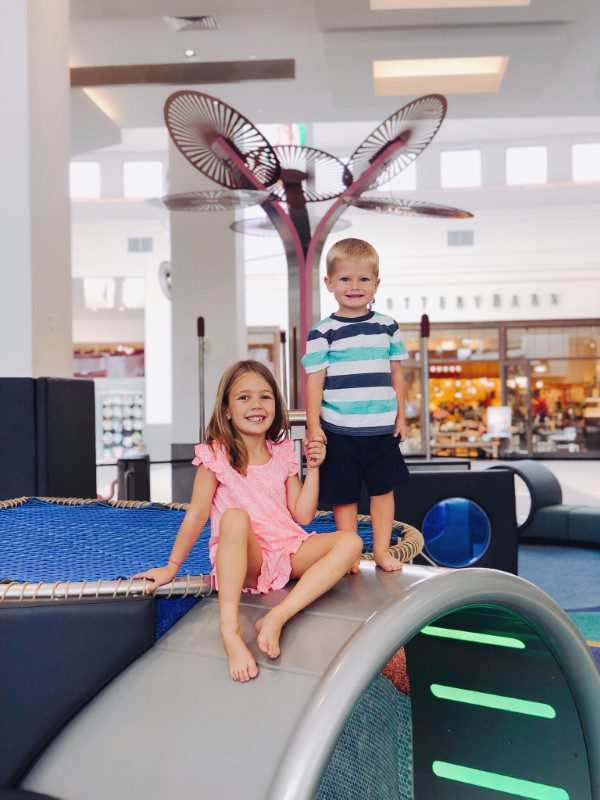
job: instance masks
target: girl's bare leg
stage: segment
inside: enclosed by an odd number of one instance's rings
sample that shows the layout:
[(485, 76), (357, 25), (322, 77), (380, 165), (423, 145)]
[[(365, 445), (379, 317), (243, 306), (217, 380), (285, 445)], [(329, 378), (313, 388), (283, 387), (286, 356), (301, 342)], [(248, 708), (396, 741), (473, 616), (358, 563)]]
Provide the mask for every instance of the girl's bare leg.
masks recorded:
[(373, 554), (376, 564), (386, 571), (402, 571), (402, 563), (389, 553), (390, 541), (395, 510), (394, 493), (391, 491), (385, 495), (373, 496), (371, 500), (371, 511), (373, 535)]
[[(357, 529), (357, 503), (342, 505), (334, 505), (333, 509), (336, 526), (339, 531), (351, 531), (356, 533)], [(352, 565), (349, 571), (352, 574), (357, 574), (360, 562), (360, 556)]]
[(283, 625), (293, 616), (333, 586), (350, 568), (359, 557), (362, 550), (362, 541), (358, 535), (351, 531), (338, 531), (338, 532), (313, 536), (306, 540), (292, 557), (292, 578), (301, 578), (283, 601), (256, 623), (259, 648), (271, 658), (276, 658), (280, 655), (279, 639)]
[(218, 594), (220, 622), (219, 627), (222, 640), (228, 658), (230, 675), (235, 680), (245, 682), (257, 676), (258, 670), (255, 660), (240, 636), (238, 613), (242, 587), (255, 587), (261, 567), (262, 557), (260, 548), (252, 530), (250, 519), (247, 513), (240, 509), (228, 509), (221, 517), (219, 528), (219, 541), (216, 557), (216, 567), (219, 590)]

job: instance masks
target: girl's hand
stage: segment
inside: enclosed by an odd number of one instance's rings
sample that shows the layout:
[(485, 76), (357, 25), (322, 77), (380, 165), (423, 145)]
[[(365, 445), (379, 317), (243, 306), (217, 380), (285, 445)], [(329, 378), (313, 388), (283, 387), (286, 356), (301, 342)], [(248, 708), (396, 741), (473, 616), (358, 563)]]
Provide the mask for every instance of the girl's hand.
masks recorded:
[(174, 565), (170, 565), (160, 568), (154, 568), (138, 574), (134, 575), (133, 578), (146, 578), (154, 582), (146, 587), (144, 593), (147, 594), (151, 594), (155, 592), (157, 588), (172, 581), (179, 569)]
[(320, 441), (313, 441), (308, 442), (305, 446), (305, 452), (307, 460), (307, 468), (318, 468), (323, 462), (325, 457), (326, 451), (325, 445)]

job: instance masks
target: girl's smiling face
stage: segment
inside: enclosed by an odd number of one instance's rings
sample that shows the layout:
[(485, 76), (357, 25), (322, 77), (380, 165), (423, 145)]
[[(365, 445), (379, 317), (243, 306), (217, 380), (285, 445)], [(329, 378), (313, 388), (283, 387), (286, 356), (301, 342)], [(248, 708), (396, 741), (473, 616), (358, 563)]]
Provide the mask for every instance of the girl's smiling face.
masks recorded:
[(271, 388), (265, 379), (255, 372), (246, 372), (231, 386), (226, 407), (226, 416), (240, 434), (253, 436), (260, 435), (264, 436), (271, 426), (275, 416), (275, 399)]

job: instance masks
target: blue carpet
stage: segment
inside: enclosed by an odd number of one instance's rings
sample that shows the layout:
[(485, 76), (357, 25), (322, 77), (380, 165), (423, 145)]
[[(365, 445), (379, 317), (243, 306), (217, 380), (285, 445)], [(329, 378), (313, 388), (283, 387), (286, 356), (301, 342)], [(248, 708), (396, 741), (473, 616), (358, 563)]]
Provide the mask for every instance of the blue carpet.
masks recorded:
[[(553, 545), (520, 545), (519, 550), (519, 575), (537, 586), (549, 595), (565, 609), (586, 640), (596, 642), (600, 639), (598, 632), (600, 628), (600, 551), (573, 547)], [(591, 645), (590, 649), (596, 663), (600, 668), (600, 648)]]
[(544, 545), (520, 545), (518, 567), (520, 576), (533, 583), (549, 595), (566, 610), (594, 609), (600, 607), (600, 551), (566, 546)]

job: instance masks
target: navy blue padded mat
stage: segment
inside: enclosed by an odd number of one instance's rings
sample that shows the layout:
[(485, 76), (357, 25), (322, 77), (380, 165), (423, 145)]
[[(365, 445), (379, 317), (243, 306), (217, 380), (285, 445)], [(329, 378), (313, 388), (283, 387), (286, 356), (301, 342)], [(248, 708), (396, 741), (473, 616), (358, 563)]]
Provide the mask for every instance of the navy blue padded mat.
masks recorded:
[[(31, 498), (21, 505), (0, 509), (0, 580), (43, 582), (126, 578), (138, 572), (167, 563), (174, 540), (185, 512), (157, 504), (134, 508), (121, 508), (99, 501), (90, 502), (83, 505), (68, 505)], [(211, 523), (207, 523), (179, 573), (183, 575), (209, 574), (211, 570), (208, 551)], [(157, 639), (199, 600), (188, 598), (174, 598), (169, 600), (157, 600)], [(320, 533), (336, 530), (333, 514), (317, 518), (304, 529)], [(359, 531), (364, 543), (364, 551), (372, 550), (372, 531), (370, 523), (359, 522)]]

